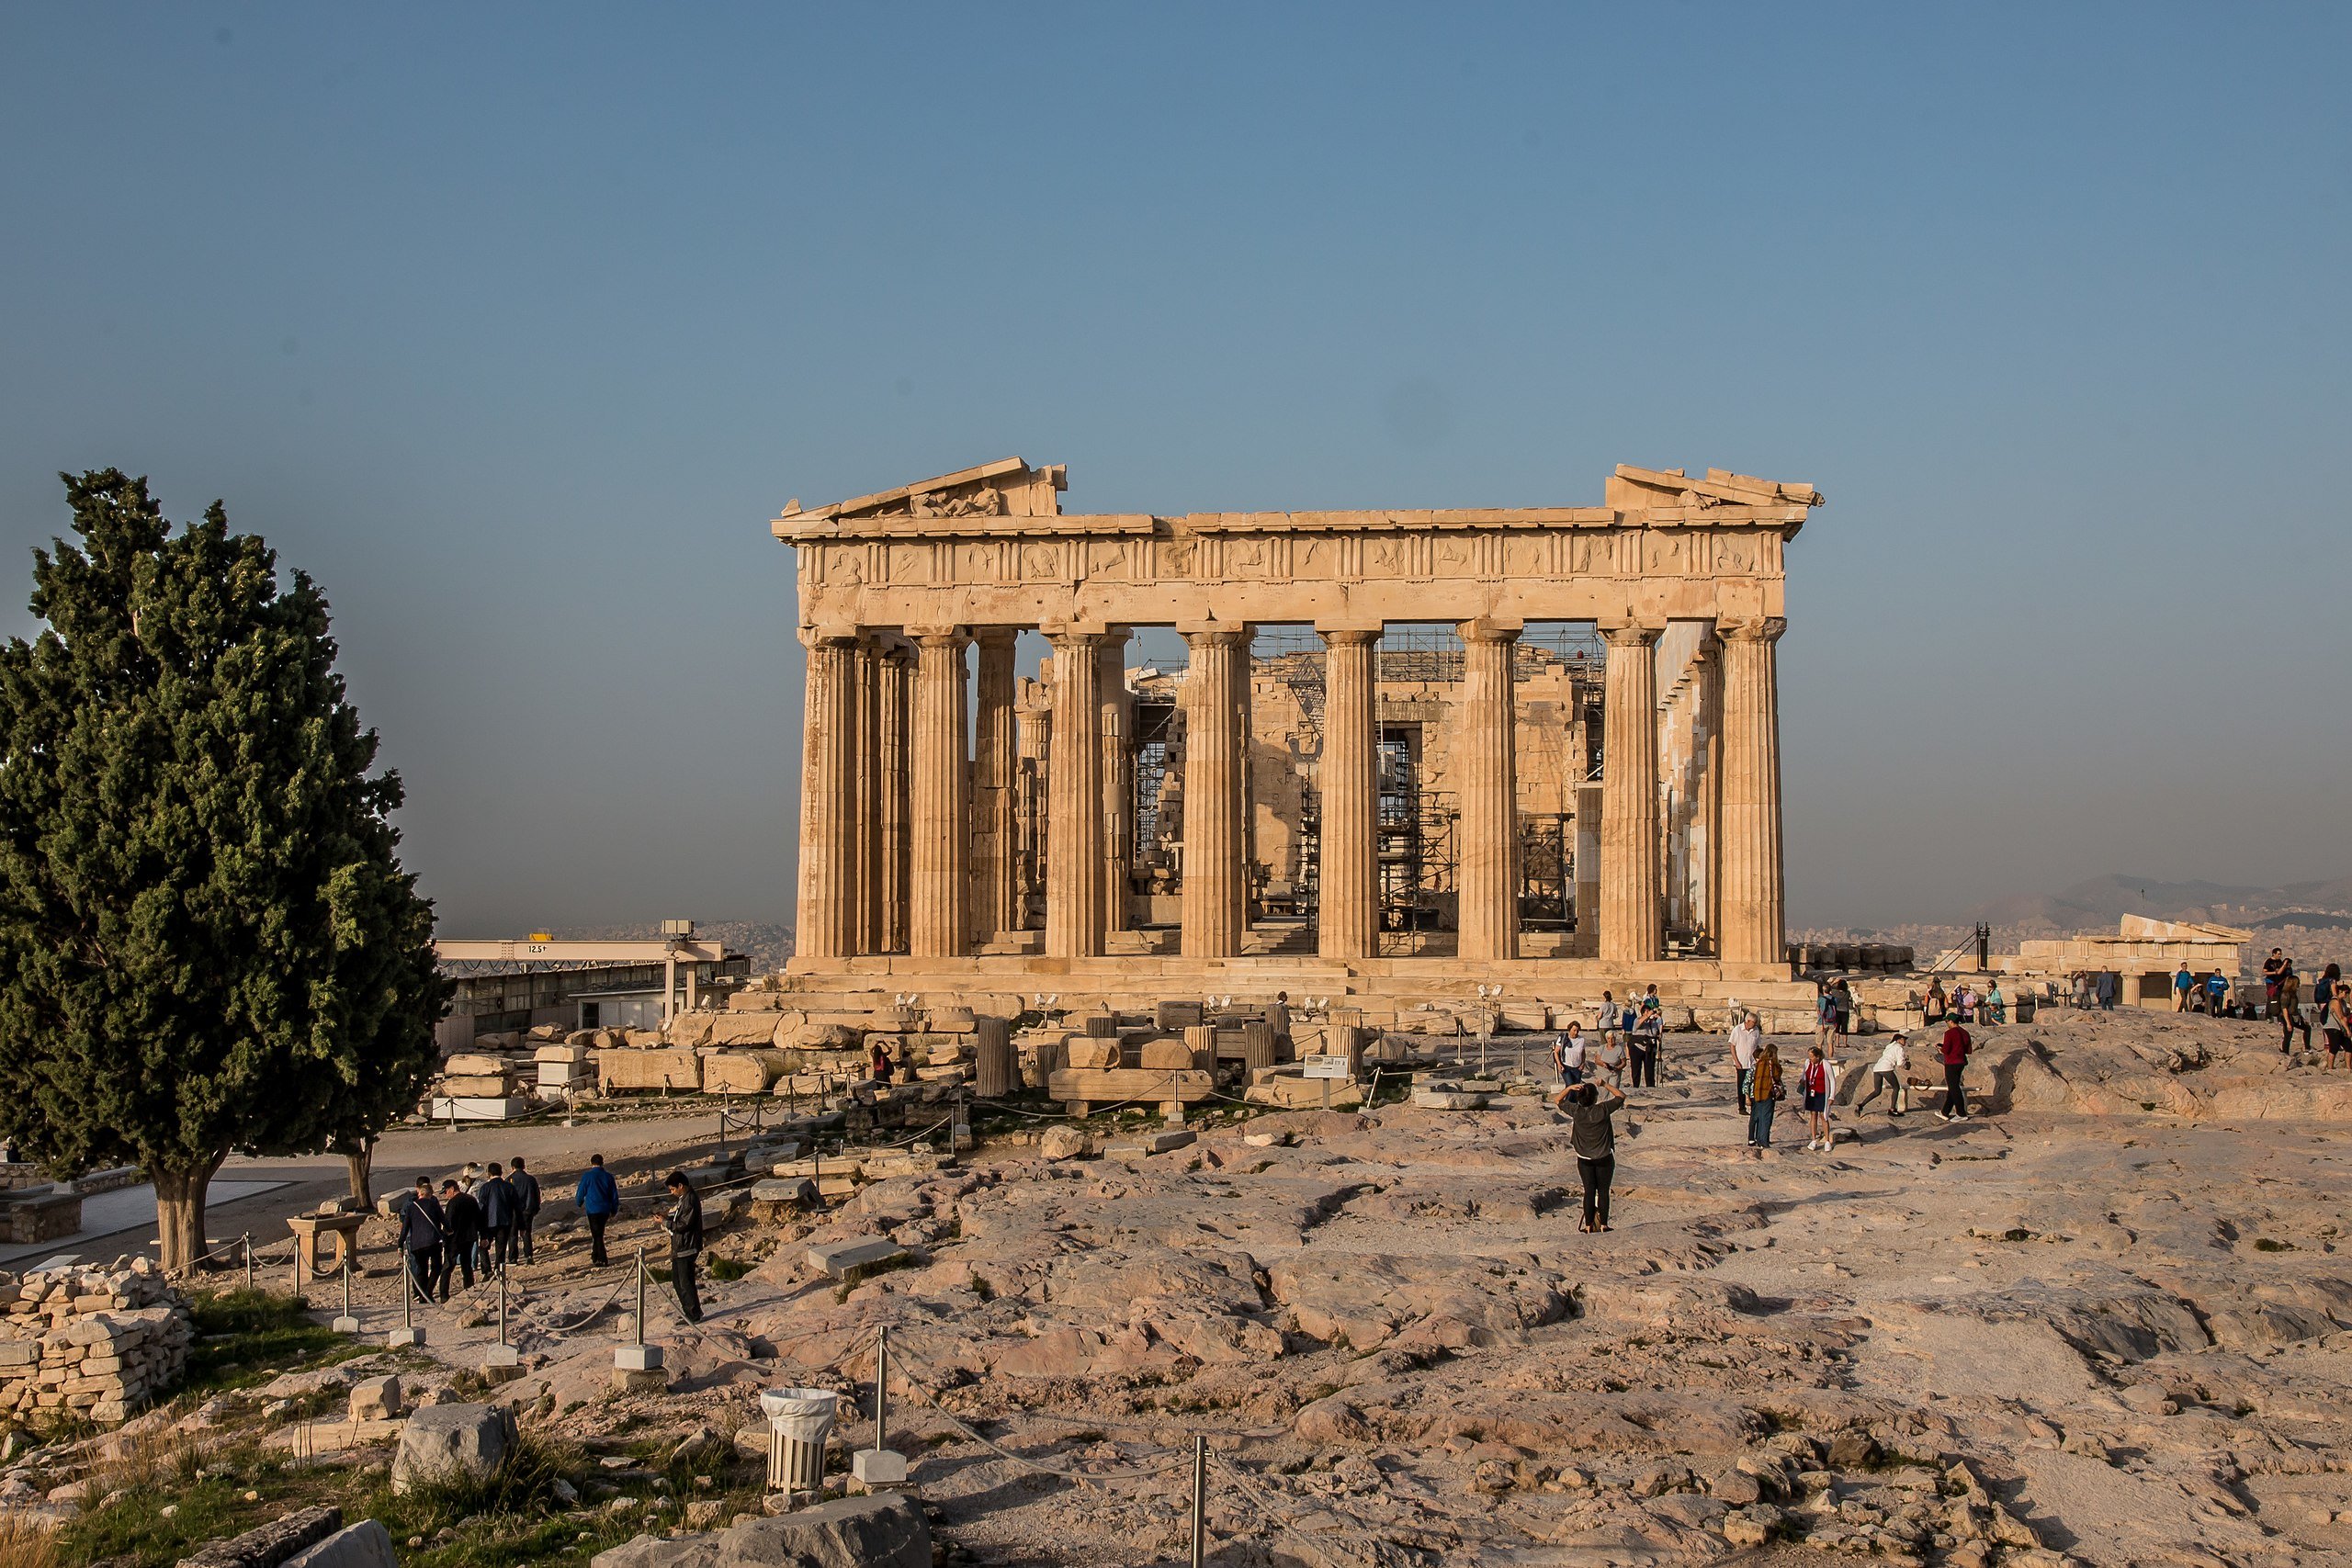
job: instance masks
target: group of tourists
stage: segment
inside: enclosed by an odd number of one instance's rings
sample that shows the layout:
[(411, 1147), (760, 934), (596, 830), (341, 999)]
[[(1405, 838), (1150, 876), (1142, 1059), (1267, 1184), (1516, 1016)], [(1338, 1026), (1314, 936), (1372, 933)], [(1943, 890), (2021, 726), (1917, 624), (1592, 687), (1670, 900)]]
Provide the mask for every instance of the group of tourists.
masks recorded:
[(2326, 1051), (2326, 1066), (2333, 1069), (2339, 1055), (2352, 1067), (2352, 988), (2345, 986), (2340, 963), (2329, 962), (2311, 987), (2308, 997), (2291, 959), (2281, 948), (2274, 947), (2261, 967), (2265, 989), (2265, 1016), (2281, 1024), (2281, 1053), (2292, 1053), (2296, 1033), (2301, 1032), (2303, 1050), (2312, 1050), (2314, 1024), (2320, 1030)]
[(503, 1274), (512, 1261), (532, 1259), (534, 1224), (542, 1205), (539, 1185), (521, 1156), (514, 1157), (507, 1173), (493, 1160), (483, 1169), (469, 1163), (458, 1176), (443, 1179), (436, 1197), (430, 1177), (421, 1175), (401, 1216), (400, 1244), (407, 1257), (409, 1287), (420, 1301), (448, 1300), (452, 1278), (462, 1276), (464, 1288), (472, 1288), (478, 1271), (486, 1279)]
[(1609, 1231), (1610, 1190), (1614, 1169), (1615, 1114), (1625, 1105), (1628, 1077), (1634, 1088), (1656, 1088), (1664, 1032), (1664, 1008), (1654, 983), (1640, 995), (1622, 1001), (1607, 989), (1597, 1011), (1595, 1036), (1588, 1036), (1580, 1021), (1570, 1021), (1553, 1043), (1553, 1065), (1562, 1085), (1552, 1104), (1566, 1118), (1583, 1190), (1583, 1231)]
[(1930, 1025), (1950, 1021), (1964, 1025), (1973, 1023), (1981, 1025), (2006, 1024), (2008, 1021), (2008, 1000), (2002, 991), (1997, 976), (1990, 978), (1984, 989), (1980, 992), (1972, 981), (1962, 979), (1949, 995), (1944, 990), (1940, 976), (1933, 976), (1922, 999), (1923, 1025)]
[[(458, 1176), (443, 1179), (436, 1193), (431, 1177), (420, 1175), (401, 1216), (400, 1245), (408, 1260), (407, 1287), (419, 1303), (448, 1302), (453, 1279), (462, 1279), (462, 1289), (472, 1289), (478, 1271), (484, 1280), (503, 1277), (511, 1263), (533, 1261), (534, 1225), (542, 1207), (541, 1189), (520, 1156), (503, 1169), (497, 1161), (480, 1168), (469, 1162)], [(662, 1218), (668, 1237), (672, 1282), (682, 1314), (689, 1324), (702, 1320), (695, 1268), (704, 1241), (700, 1199), (684, 1172), (673, 1170), (664, 1180), (672, 1203)], [(609, 1266), (605, 1229), (620, 1208), (618, 1187), (600, 1154), (593, 1154), (579, 1179), (573, 1197), (589, 1230), (592, 1267)]]

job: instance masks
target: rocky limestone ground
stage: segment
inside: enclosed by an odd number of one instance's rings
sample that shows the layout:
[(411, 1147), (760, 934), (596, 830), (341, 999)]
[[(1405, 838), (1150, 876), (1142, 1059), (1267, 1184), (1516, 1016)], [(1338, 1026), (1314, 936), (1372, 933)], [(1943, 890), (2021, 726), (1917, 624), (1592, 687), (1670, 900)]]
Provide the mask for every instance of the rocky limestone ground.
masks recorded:
[[(2352, 1074), (2278, 1052), (2276, 1026), (2143, 1014), (2062, 1016), (1984, 1032), (1973, 1080), (1990, 1113), (1946, 1125), (1923, 1088), (1904, 1119), (1842, 1111), (1835, 1152), (1809, 1153), (1792, 1113), (1769, 1156), (1746, 1151), (1718, 1037), (1670, 1037), (1663, 1086), (1638, 1093), (1620, 1146), (1614, 1231), (1583, 1235), (1565, 1132), (1532, 1095), (1477, 1111), (1285, 1112), (1208, 1130), (1197, 1144), (1148, 1157), (1047, 1159), (1035, 1142), (986, 1144), (955, 1169), (879, 1182), (816, 1218), (744, 1210), (718, 1231), (714, 1251), (752, 1265), (745, 1278), (706, 1284), (707, 1322), (688, 1328), (660, 1296), (648, 1330), (670, 1348), (671, 1391), (613, 1394), (611, 1356), (616, 1272), (586, 1277), (561, 1222), (512, 1324), (527, 1375), (503, 1389), (534, 1422), (582, 1440), (703, 1427), (758, 1446), (757, 1390), (804, 1384), (869, 1396), (876, 1328), (892, 1330), (891, 1445), (908, 1454), (952, 1561), (1090, 1564), (1182, 1562), (1193, 1436), (1208, 1435), (1209, 1520), (1221, 1562), (1589, 1564), (1820, 1561), (1829, 1554), (1957, 1564), (2352, 1563), (2352, 1263), (2340, 1256)], [(909, 1247), (909, 1263), (845, 1286), (810, 1266), (808, 1247), (869, 1234)], [(435, 1338), (435, 1355), (478, 1359), (480, 1327)], [(835, 1434), (837, 1470), (873, 1430), (853, 1418)], [(1880, 1042), (1854, 1041), (1847, 1060), (1861, 1081)]]

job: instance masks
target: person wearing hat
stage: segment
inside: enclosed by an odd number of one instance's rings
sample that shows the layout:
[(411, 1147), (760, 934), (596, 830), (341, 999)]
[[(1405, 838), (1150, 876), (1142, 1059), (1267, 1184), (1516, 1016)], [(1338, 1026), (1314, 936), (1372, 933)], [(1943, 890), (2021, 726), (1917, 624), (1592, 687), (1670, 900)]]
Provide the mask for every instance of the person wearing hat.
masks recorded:
[(1905, 1096), (1904, 1075), (1907, 1068), (1906, 1035), (1897, 1032), (1873, 1065), (1871, 1083), (1868, 1091), (1853, 1107), (1857, 1116), (1884, 1090), (1890, 1098), (1890, 1118), (1904, 1115)]
[(698, 1196), (683, 1170), (672, 1170), (664, 1184), (673, 1199), (673, 1206), (662, 1218), (671, 1239), (672, 1281), (683, 1318), (689, 1324), (700, 1323), (703, 1315), (695, 1269), (703, 1243), (703, 1218)]

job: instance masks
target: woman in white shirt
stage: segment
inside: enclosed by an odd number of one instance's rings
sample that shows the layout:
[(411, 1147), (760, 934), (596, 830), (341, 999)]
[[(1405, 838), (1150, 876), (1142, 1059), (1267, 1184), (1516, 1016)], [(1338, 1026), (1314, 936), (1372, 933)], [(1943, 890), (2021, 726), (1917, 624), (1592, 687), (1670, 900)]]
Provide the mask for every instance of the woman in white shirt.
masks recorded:
[(1871, 1083), (1868, 1092), (1853, 1106), (1857, 1116), (1884, 1089), (1890, 1096), (1890, 1117), (1904, 1114), (1905, 1095), (1902, 1075), (1907, 1070), (1907, 1055), (1905, 1034), (1895, 1033), (1873, 1066)]

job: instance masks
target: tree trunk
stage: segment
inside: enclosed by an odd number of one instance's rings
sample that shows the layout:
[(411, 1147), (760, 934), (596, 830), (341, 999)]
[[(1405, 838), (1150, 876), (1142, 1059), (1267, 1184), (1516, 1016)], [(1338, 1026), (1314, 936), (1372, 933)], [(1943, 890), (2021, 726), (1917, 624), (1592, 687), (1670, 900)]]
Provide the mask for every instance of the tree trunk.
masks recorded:
[(170, 1275), (185, 1275), (207, 1251), (205, 1225), (207, 1193), (210, 1178), (220, 1164), (217, 1156), (195, 1168), (187, 1169), (153, 1168), (151, 1173), (156, 1190), (162, 1269)]
[(370, 1187), (373, 1141), (368, 1140), (356, 1148), (345, 1152), (351, 1195), (364, 1210), (372, 1210), (374, 1205)]

